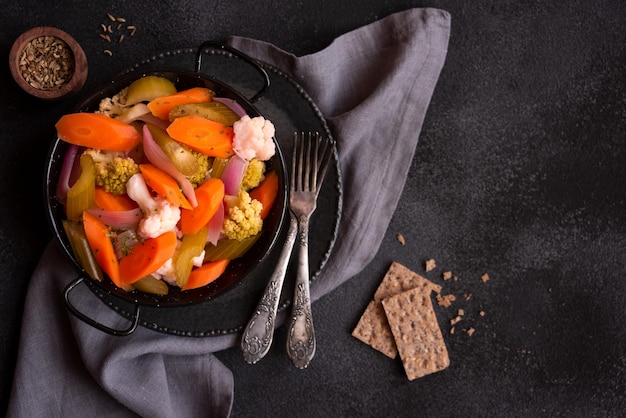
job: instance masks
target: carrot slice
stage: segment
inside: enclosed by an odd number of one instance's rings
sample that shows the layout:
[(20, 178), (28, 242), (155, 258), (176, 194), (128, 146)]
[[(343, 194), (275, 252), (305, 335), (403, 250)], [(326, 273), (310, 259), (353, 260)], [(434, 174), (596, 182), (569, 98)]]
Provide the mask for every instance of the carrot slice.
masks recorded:
[(251, 198), (261, 202), (262, 206), (261, 214), (260, 215), (262, 219), (266, 218), (269, 212), (272, 207), (278, 193), (279, 182), (277, 175), (273, 170), (265, 175), (264, 180), (254, 189), (250, 193)]
[(104, 150), (119, 151), (129, 151), (136, 147), (140, 141), (140, 136), (137, 130), (133, 126), (102, 114), (82, 112), (78, 113), (67, 114), (61, 117), (55, 125), (58, 137), (64, 141), (75, 145)]
[(224, 198), (224, 183), (219, 179), (210, 178), (194, 190), (199, 205), (192, 209), (181, 209), (181, 230), (183, 234), (195, 234), (203, 227), (207, 225), (209, 221), (217, 211), (219, 207), (222, 203)]
[(222, 260), (210, 261), (205, 263), (201, 266), (192, 270), (186, 283), (182, 290), (189, 290), (204, 286), (214, 281), (222, 275), (230, 261), (227, 258)]
[(212, 157), (227, 158), (235, 154), (232, 147), (233, 135), (233, 128), (211, 120), (195, 115), (176, 118), (168, 127), (167, 132), (172, 138), (186, 145), (192, 149), (199, 152)]
[(202, 87), (195, 87), (152, 100), (147, 105), (153, 115), (161, 119), (168, 120), (170, 111), (175, 107), (182, 104), (208, 102), (212, 100), (213, 93), (208, 88)]
[(107, 226), (96, 217), (85, 211), (82, 215), (83, 225), (89, 246), (97, 262), (110, 278), (117, 287), (125, 288), (120, 278), (120, 269), (119, 265), (112, 242), (109, 237), (110, 232)]
[(139, 167), (147, 185), (158, 194), (164, 198), (173, 205), (188, 209), (192, 209), (192, 206), (184, 195), (175, 179), (165, 172), (152, 164), (140, 164)]
[(139, 206), (126, 194), (118, 195), (108, 192), (101, 187), (96, 187), (94, 196), (95, 204), (100, 208), (104, 210), (117, 211), (125, 211), (134, 209)]
[(123, 283), (130, 284), (153, 273), (169, 259), (173, 256), (176, 250), (177, 242), (176, 234), (172, 231), (168, 231), (154, 238), (147, 239), (143, 242), (138, 243), (130, 249), (130, 254), (122, 258), (119, 263), (119, 271), (120, 279)]

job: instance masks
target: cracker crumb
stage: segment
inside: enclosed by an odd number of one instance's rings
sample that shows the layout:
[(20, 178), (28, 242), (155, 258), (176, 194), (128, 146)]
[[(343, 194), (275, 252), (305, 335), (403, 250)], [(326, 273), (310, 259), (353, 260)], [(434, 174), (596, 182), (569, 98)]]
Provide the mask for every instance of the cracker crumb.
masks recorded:
[(462, 309), (458, 309), (457, 315), (460, 316), (464, 316), (464, 310)]
[(398, 233), (397, 235), (397, 239), (400, 244), (404, 246), (406, 242), (404, 236), (402, 234)]
[(425, 262), (425, 268), (426, 272), (429, 272), (435, 269), (436, 267), (436, 261), (433, 259), (427, 259)]
[(457, 323), (461, 321), (462, 317), (457, 315), (456, 317), (450, 320), (450, 324), (452, 325), (456, 325)]
[(485, 283), (488, 281), (489, 281), (490, 278), (488, 273), (484, 273), (481, 277), (482, 282)]
[(458, 279), (458, 276), (454, 275), (456, 276), (453, 276), (453, 281), (458, 281), (459, 277)]
[(482, 311), (482, 309), (479, 313), (480, 316), (483, 317), (486, 315), (485, 311)]
[(448, 280), (450, 280), (453, 276), (451, 271), (446, 271), (442, 273), (442, 278), (447, 281)]
[(472, 326), (471, 328), (470, 328), (466, 331), (467, 333), (470, 337), (474, 334), (475, 330)]
[(469, 301), (471, 299), (472, 295), (471, 293), (465, 293), (464, 295), (464, 299), (467, 301)]
[(445, 295), (437, 294), (436, 297), (437, 302), (439, 306), (448, 307), (450, 307), (452, 303), (456, 300), (456, 298), (453, 294), (449, 294)]
[(455, 328), (453, 325), (450, 329), (449, 333), (452, 334), (456, 333), (455, 332)]

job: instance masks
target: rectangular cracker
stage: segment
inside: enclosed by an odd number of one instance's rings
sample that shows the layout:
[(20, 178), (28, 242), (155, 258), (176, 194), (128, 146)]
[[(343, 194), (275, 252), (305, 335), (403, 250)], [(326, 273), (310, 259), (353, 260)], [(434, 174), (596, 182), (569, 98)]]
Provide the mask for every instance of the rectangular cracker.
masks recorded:
[(352, 333), (354, 337), (369, 345), (392, 359), (396, 358), (398, 351), (382, 305), (382, 300), (387, 297), (403, 292), (407, 290), (416, 288), (420, 289), (428, 295), (433, 291), (440, 293), (441, 287), (433, 283), (399, 263), (394, 261), (391, 265), (376, 292), (373, 300), (368, 305)]
[(419, 288), (415, 288), (381, 300), (382, 304), (407, 376), (411, 380), (442, 370), (448, 367), (450, 363), (448, 353), (433, 307), (429, 292)]
[(382, 303), (377, 301), (371, 301), (368, 305), (352, 333), (353, 336), (366, 344), (379, 351), (388, 357), (393, 359), (397, 357), (398, 352), (396, 346), (395, 341), (385, 315)]
[(394, 261), (390, 267), (374, 295), (374, 301), (381, 301), (388, 297), (393, 296), (408, 290), (418, 288), (424, 293), (429, 295), (433, 291), (437, 293), (441, 293), (441, 287), (397, 262)]

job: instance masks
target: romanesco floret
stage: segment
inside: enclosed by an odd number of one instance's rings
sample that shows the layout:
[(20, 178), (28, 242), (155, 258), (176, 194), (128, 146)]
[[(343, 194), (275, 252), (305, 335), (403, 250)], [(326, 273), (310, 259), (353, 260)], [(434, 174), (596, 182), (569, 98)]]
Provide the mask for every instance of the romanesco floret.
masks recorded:
[(139, 172), (139, 166), (132, 158), (124, 156), (122, 152), (108, 151), (104, 151), (93, 149), (89, 149), (84, 152), (92, 157), (94, 161), (96, 169), (96, 185), (103, 187), (107, 191), (118, 195), (126, 193), (126, 183), (130, 177)]
[(264, 178), (265, 167), (265, 162), (257, 159), (252, 159), (248, 164), (244, 173), (241, 184), (241, 189), (248, 191), (258, 186)]
[(198, 161), (199, 169), (195, 175), (187, 177), (192, 184), (194, 188), (198, 187), (201, 184), (207, 179), (209, 170), (209, 157), (206, 155), (201, 153), (194, 150), (190, 150), (192, 154), (196, 157), (197, 161)]
[(99, 105), (99, 109), (94, 113), (101, 113), (113, 118), (120, 115), (124, 113), (129, 106), (126, 103), (128, 88), (126, 87), (117, 94), (113, 96), (102, 99)]
[(262, 205), (259, 201), (252, 199), (246, 191), (240, 191), (239, 196), (235, 198), (233, 204), (228, 207), (222, 229), (222, 232), (227, 238), (241, 241), (251, 236), (256, 235), (261, 232), (263, 224), (260, 214), (262, 209)]

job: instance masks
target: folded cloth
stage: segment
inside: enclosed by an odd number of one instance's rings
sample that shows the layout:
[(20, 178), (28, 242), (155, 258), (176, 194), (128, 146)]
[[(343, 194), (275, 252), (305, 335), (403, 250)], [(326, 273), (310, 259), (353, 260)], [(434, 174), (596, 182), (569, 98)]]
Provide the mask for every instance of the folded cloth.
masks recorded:
[[(447, 12), (435, 9), (411, 9), (390, 16), (341, 36), (323, 50), (307, 56), (297, 57), (266, 43), (239, 37), (229, 39), (231, 45), (289, 74), (300, 83), (318, 105), (337, 141), (344, 184), (344, 205), (338, 240), (324, 270), (311, 289), (312, 299), (318, 299), (362, 270), (376, 254), (402, 191), (428, 105), (446, 56), (451, 19)], [(203, 338), (187, 338), (163, 334), (141, 327), (128, 337), (114, 337), (96, 330), (67, 313), (60, 296), (63, 289), (76, 276), (56, 243), (51, 243), (44, 253), (31, 279), (25, 304), (20, 345), (8, 413), (9, 417), (66, 416), (138, 416), (162, 417), (229, 416), (234, 396), (232, 374), (212, 353), (237, 344), (239, 336), (231, 335)], [(89, 309), (90, 317), (124, 329), (125, 320), (98, 300)], [(377, 199), (360, 199), (376, 191)]]

